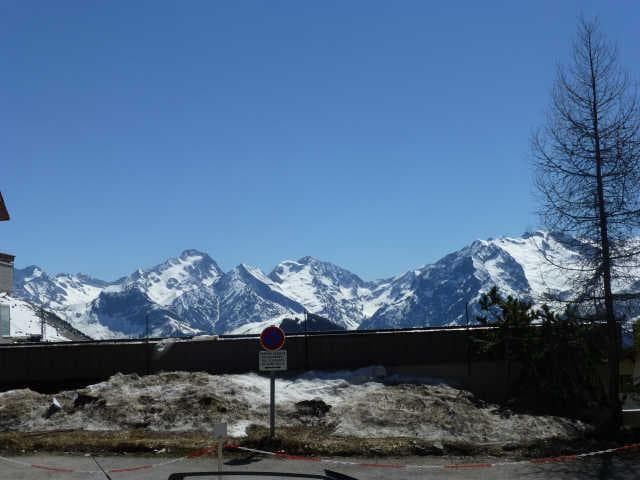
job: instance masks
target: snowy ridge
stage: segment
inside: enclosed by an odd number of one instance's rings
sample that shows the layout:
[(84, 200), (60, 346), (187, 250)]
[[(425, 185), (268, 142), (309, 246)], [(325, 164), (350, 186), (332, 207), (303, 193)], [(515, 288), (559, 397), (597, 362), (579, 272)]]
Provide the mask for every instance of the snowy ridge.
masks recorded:
[(219, 299), (220, 311), (219, 320), (216, 326), (216, 332), (221, 333), (231, 331), (247, 323), (259, 323), (286, 316), (292, 316), (304, 313), (304, 306), (283, 294), (282, 290), (257, 269), (244, 265), (240, 265), (223, 276), (214, 287), (214, 293)]
[[(281, 262), (267, 275), (257, 268), (242, 263), (225, 274), (206, 253), (189, 250), (152, 268), (138, 270), (129, 276), (113, 282), (104, 282), (81, 274), (49, 276), (36, 266), (15, 271), (15, 297), (45, 306), (87, 334), (95, 338), (140, 337), (147, 333), (159, 336), (257, 332), (267, 324), (278, 323), (285, 318), (302, 318), (305, 312), (322, 316), (347, 329), (398, 328), (466, 324), (467, 318), (474, 322), (479, 296), (494, 286), (505, 294), (540, 303), (548, 293), (561, 297), (570, 295), (571, 287), (568, 273), (553, 266), (549, 260), (558, 265), (573, 266), (580, 260), (580, 243), (559, 234), (539, 231), (520, 236), (477, 241), (432, 263), (389, 279), (366, 281), (345, 269), (309, 256)], [(625, 314), (629, 317), (640, 315), (640, 302), (635, 302)], [(620, 286), (621, 291), (638, 291), (639, 283)]]
[(152, 301), (163, 306), (169, 305), (180, 296), (189, 291), (213, 285), (223, 274), (218, 266), (207, 254), (194, 250), (185, 250), (179, 257), (168, 260), (157, 266), (147, 270), (138, 270), (122, 283), (126, 286), (135, 285), (145, 292)]
[(321, 315), (331, 319), (338, 324), (348, 329), (355, 329), (365, 317), (364, 308), (365, 301), (371, 297), (375, 284), (365, 282), (356, 275), (346, 270), (327, 262), (323, 262), (312, 257), (304, 257), (297, 261), (288, 260), (281, 263), (269, 274), (269, 278), (278, 283), (286, 294), (300, 303), (311, 313)]
[(86, 304), (96, 298), (104, 288), (108, 286), (108, 283), (80, 274), (73, 275), (67, 274), (60, 274), (50, 277), (37, 266), (31, 266), (24, 269), (15, 271), (14, 282), (14, 292), (17, 297), (50, 307), (57, 308)]

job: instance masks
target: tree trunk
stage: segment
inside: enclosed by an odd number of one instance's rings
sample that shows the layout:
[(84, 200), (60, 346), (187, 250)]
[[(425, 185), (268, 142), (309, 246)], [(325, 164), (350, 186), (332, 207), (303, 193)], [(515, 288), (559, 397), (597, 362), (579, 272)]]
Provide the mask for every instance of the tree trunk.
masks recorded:
[(608, 342), (609, 403), (611, 410), (612, 430), (617, 430), (621, 423), (621, 414), (619, 394), (619, 338), (614, 306), (611, 284), (611, 263), (610, 250), (602, 171), (602, 156), (600, 140), (598, 112), (598, 103), (596, 79), (594, 68), (591, 44), (589, 44), (589, 58), (591, 74), (591, 88), (593, 97), (592, 116), (595, 151), (597, 195), (597, 204), (600, 232), (601, 259), (606, 317), (607, 322)]

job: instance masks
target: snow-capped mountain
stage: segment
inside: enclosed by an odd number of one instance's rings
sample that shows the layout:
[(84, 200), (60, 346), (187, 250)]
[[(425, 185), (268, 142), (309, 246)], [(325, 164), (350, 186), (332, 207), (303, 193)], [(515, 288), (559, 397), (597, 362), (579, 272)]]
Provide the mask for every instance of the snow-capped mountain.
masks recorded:
[(179, 257), (170, 259), (150, 269), (145, 270), (139, 269), (127, 278), (117, 281), (118, 285), (125, 286), (129, 288), (134, 286), (145, 293), (151, 301), (163, 306), (168, 306), (179, 297), (188, 292), (211, 286), (219, 280), (223, 273), (214, 260), (206, 254), (193, 249), (184, 251)]
[(73, 275), (62, 274), (51, 277), (35, 266), (15, 271), (13, 296), (42, 305), (69, 321), (80, 330), (93, 338), (141, 337), (147, 334), (155, 336), (190, 335), (209, 333), (224, 333), (247, 323), (269, 321), (274, 318), (281, 318), (303, 314), (305, 309), (301, 304), (287, 296), (279, 286), (256, 268), (240, 265), (225, 274), (207, 254), (194, 250), (186, 250), (180, 255), (149, 269), (140, 269), (128, 276), (113, 282), (104, 282), (81, 274)]
[[(199, 330), (192, 327), (187, 323), (178, 318), (177, 314), (153, 301), (138, 285), (130, 284), (121, 289), (113, 290), (106, 289), (100, 293), (96, 299), (89, 303), (83, 315), (77, 318), (75, 322), (80, 331), (92, 332), (94, 337), (100, 338), (118, 336), (123, 337), (139, 337), (148, 334), (153, 337), (198, 334)], [(101, 329), (106, 329), (101, 335)]]
[(38, 267), (33, 265), (22, 269), (16, 269), (14, 273), (14, 285), (13, 292), (16, 297), (39, 304), (52, 309), (60, 309), (75, 305), (82, 305), (94, 300), (109, 283), (81, 274), (72, 275), (66, 274), (60, 274), (50, 277)]
[(274, 318), (304, 313), (304, 307), (293, 299), (289, 298), (281, 288), (258, 269), (243, 264), (235, 268), (223, 276), (214, 288), (220, 303), (220, 314), (215, 332), (220, 333), (232, 330), (246, 323), (264, 322)]
[(282, 262), (269, 274), (269, 279), (278, 284), (284, 293), (304, 306), (308, 312), (320, 315), (330, 319), (337, 324), (348, 329), (355, 329), (366, 318), (365, 304), (374, 297), (373, 292), (377, 286), (376, 282), (366, 282), (354, 274), (333, 264), (308, 256), (296, 261), (289, 260)]
[(447, 325), (465, 323), (467, 304), (470, 320), (474, 322), (479, 295), (495, 285), (502, 292), (539, 303), (549, 291), (560, 298), (571, 290), (568, 274), (548, 263), (573, 265), (581, 258), (575, 241), (561, 235), (544, 232), (534, 232), (520, 237), (479, 240), (433, 263), (388, 279), (367, 282), (345, 269), (312, 257), (283, 261), (267, 275), (258, 269), (242, 264), (225, 273), (206, 253), (189, 250), (152, 268), (141, 270), (113, 282), (106, 282), (81, 275), (62, 274), (50, 277), (36, 266), (16, 271), (14, 296), (43, 305), (93, 338), (138, 337), (145, 335), (148, 323), (150, 334), (159, 336), (256, 332), (270, 323), (277, 323), (286, 318), (302, 318), (305, 311), (322, 316), (347, 329), (394, 328)]
[(496, 286), (501, 293), (540, 304), (548, 293), (561, 297), (569, 291), (571, 286), (568, 280), (569, 273), (552, 265), (549, 260), (558, 265), (571, 266), (579, 260), (580, 253), (571, 249), (576, 243), (560, 235), (543, 232), (535, 232), (516, 238), (506, 237), (488, 240), (477, 240), (468, 246), (416, 271), (410, 272), (390, 282), (392, 292), (385, 303), (369, 318), (360, 324), (360, 329), (385, 328), (400, 328), (454, 324), (465, 324), (467, 320), (467, 307), (469, 320), (473, 322), (478, 311), (477, 302), (481, 294)]
[(208, 329), (190, 325), (190, 317), (185, 310), (173, 308), (190, 295), (200, 295), (206, 287), (211, 287), (223, 274), (219, 267), (207, 254), (194, 250), (186, 250), (178, 256), (149, 269), (140, 269), (128, 276), (112, 282), (97, 280), (82, 274), (72, 275), (62, 274), (50, 277), (35, 265), (15, 272), (13, 296), (40, 304), (77, 326), (81, 331), (94, 338), (137, 337), (149, 334), (153, 336), (188, 335), (202, 333)]

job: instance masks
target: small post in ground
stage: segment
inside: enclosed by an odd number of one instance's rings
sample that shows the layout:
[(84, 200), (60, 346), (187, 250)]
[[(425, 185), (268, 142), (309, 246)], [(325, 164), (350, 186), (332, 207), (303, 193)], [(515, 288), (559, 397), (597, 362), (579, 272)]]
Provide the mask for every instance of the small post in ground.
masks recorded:
[(275, 372), (271, 370), (270, 377), (270, 438), (273, 439), (275, 435)]
[(217, 443), (218, 468), (218, 472), (221, 472), (223, 469), (223, 447), (227, 437), (227, 423), (217, 423), (214, 425), (213, 436)]

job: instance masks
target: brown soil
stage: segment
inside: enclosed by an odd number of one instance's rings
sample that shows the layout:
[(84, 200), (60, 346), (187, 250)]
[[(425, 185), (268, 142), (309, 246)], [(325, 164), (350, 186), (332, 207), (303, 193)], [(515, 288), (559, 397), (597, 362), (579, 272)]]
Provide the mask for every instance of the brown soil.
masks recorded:
[[(464, 456), (504, 456), (522, 458), (544, 457), (582, 452), (640, 440), (640, 432), (625, 432), (619, 438), (605, 442), (592, 438), (569, 440), (555, 439), (524, 444), (476, 444), (469, 442), (432, 442), (408, 437), (366, 439), (331, 435), (330, 431), (302, 426), (279, 428), (275, 439), (269, 439), (267, 428), (251, 424), (246, 438), (240, 440), (239, 445), (271, 451), (283, 451), (292, 455), (373, 457), (396, 456), (439, 456), (443, 455)], [(0, 432), (0, 452), (13, 455), (28, 454), (40, 452), (108, 454), (113, 455), (129, 454), (187, 455), (216, 445), (208, 432), (156, 432), (145, 430), (134, 430), (113, 432), (73, 431), (21, 432)], [(211, 449), (211, 455), (215, 455), (215, 449)]]

